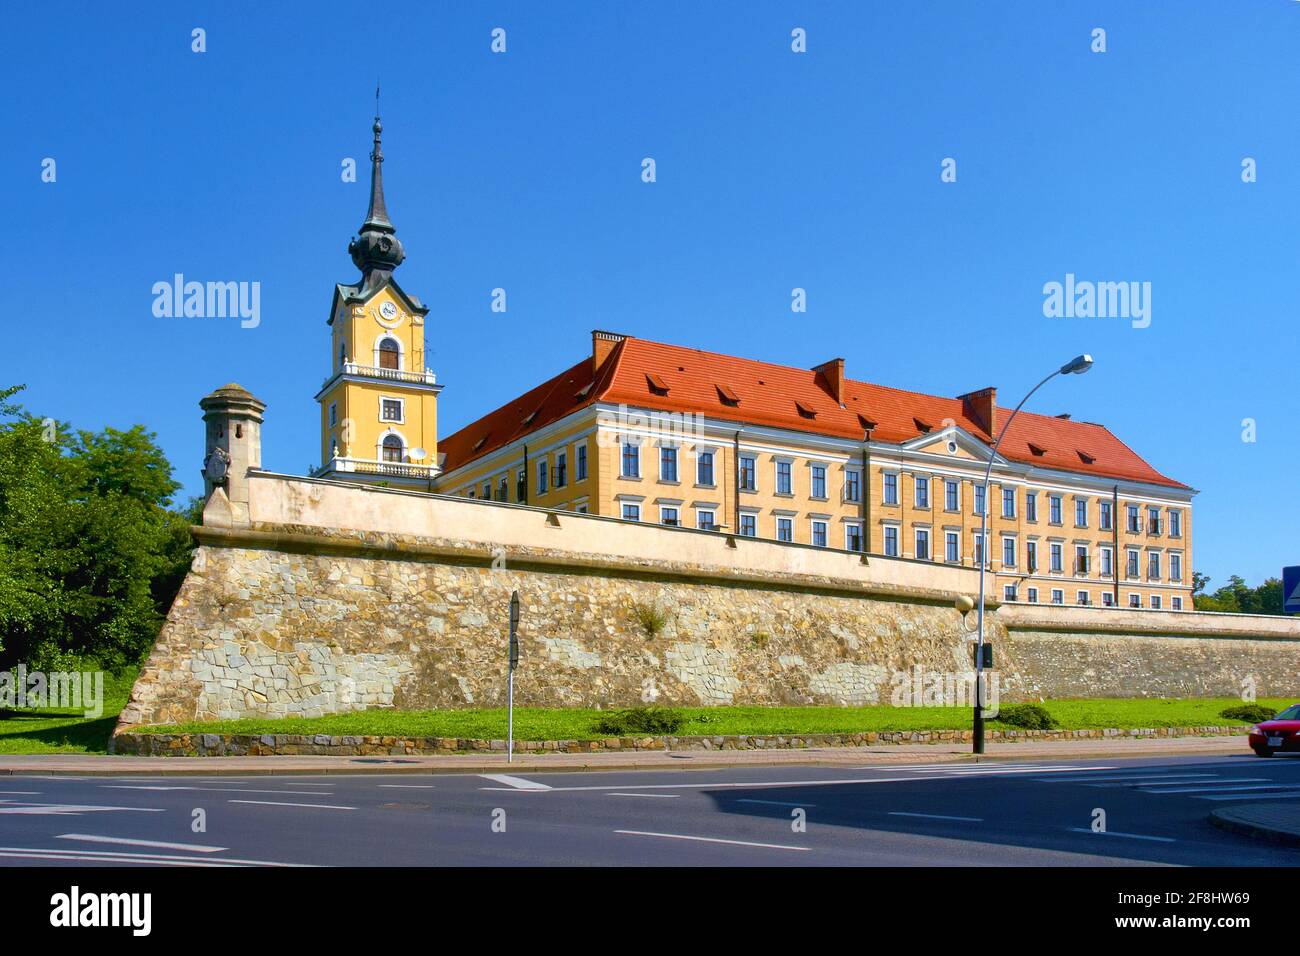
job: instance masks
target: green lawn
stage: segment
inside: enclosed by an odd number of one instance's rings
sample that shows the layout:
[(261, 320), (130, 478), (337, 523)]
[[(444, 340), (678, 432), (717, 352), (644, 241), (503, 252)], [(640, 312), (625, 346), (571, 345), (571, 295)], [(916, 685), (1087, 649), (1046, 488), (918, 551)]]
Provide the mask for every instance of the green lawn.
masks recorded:
[[(118, 715), (127, 702), (138, 668), (130, 668), (117, 677), (105, 672), (103, 715), (93, 719), (85, 718), (82, 711), (42, 709), (0, 710), (0, 754), (69, 753), (104, 753)], [(81, 670), (95, 670), (96, 664), (81, 665)]]
[[(838, 733), (864, 731), (940, 730), (970, 727), (969, 708), (900, 708), (889, 706), (862, 707), (737, 707), (681, 708), (688, 719), (678, 735), (791, 734)], [(369, 735), (407, 737), (504, 738), (507, 718), (503, 708), (412, 712), (373, 711), (304, 719), (226, 721), (150, 727), (147, 732), (189, 732), (193, 733)], [(1241, 705), (1237, 698), (1207, 698), (1203, 699), (1115, 699), (1047, 701), (1044, 705), (1064, 728), (1137, 728), (1233, 724), (1218, 715), (1226, 707)], [(515, 736), (524, 740), (601, 738), (592, 728), (603, 712), (586, 709), (516, 708)], [(1293, 701), (1272, 700), (1259, 702), (1279, 710)]]

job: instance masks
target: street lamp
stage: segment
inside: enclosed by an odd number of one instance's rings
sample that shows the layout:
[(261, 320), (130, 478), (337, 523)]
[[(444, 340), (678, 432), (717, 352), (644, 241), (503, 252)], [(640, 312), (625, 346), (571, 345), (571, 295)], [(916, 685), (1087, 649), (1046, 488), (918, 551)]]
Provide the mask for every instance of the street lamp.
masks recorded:
[(990, 506), (989, 497), (989, 486), (992, 467), (1003, 439), (1016, 415), (1034, 393), (1056, 375), (1065, 374), (1082, 374), (1092, 367), (1093, 359), (1089, 354), (1078, 356), (1048, 375), (1030, 390), (1019, 403), (1003, 425), (991, 450), (983, 483), (979, 561), (980, 565), (975, 663), (974, 711), (973, 732), (973, 753), (984, 754), (984, 727), (982, 699), (982, 678), (984, 655), (985, 572), (989, 560), (989, 546), (987, 538), (988, 514)]

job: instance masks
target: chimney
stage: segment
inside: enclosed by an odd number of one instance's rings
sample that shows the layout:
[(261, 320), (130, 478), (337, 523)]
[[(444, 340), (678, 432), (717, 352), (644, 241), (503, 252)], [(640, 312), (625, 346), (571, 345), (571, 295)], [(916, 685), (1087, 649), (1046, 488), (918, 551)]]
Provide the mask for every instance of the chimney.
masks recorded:
[(593, 376), (599, 373), (600, 369), (610, 354), (618, 344), (624, 340), (625, 336), (621, 334), (597, 330), (592, 330), (592, 366)]
[(996, 387), (989, 387), (959, 396), (963, 403), (963, 411), (966, 416), (974, 420), (991, 436), (997, 436), (997, 420)]
[(838, 404), (843, 405), (845, 361), (843, 358), (836, 358), (817, 366), (812, 370), (818, 373), (824, 378), (830, 393), (835, 399)]

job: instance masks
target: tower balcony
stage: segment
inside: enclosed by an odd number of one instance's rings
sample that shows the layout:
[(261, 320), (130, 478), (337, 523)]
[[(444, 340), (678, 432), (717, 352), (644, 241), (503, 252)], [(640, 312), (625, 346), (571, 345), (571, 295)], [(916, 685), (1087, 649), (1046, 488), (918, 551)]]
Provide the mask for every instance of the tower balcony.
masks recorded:
[(336, 456), (314, 471), (311, 476), (346, 479), (351, 476), (369, 479), (374, 478), (425, 481), (429, 481), (441, 474), (441, 469), (435, 464), (425, 464)]
[(442, 387), (438, 385), (435, 373), (427, 369), (420, 371), (382, 367), (351, 362), (345, 362), (331, 375), (327, 376), (315, 397), (318, 401), (340, 379), (352, 381), (381, 381), (440, 392)]

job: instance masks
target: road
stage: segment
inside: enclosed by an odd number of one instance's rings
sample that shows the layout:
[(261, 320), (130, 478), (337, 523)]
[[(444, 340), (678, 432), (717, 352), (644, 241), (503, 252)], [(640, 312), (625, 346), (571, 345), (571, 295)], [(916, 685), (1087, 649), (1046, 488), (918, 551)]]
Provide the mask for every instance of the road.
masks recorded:
[[(0, 866), (573, 865), (1050, 865), (1054, 866), (1297, 865), (1300, 852), (1218, 830), (1205, 819), (1213, 808), (1260, 801), (1300, 801), (1300, 758), (1261, 760), (1247, 755), (821, 767), (505, 774), (332, 774), (232, 777), (66, 777), (18, 775), (0, 777)], [(1104, 812), (1105, 833), (1093, 832), (1098, 811)]]

